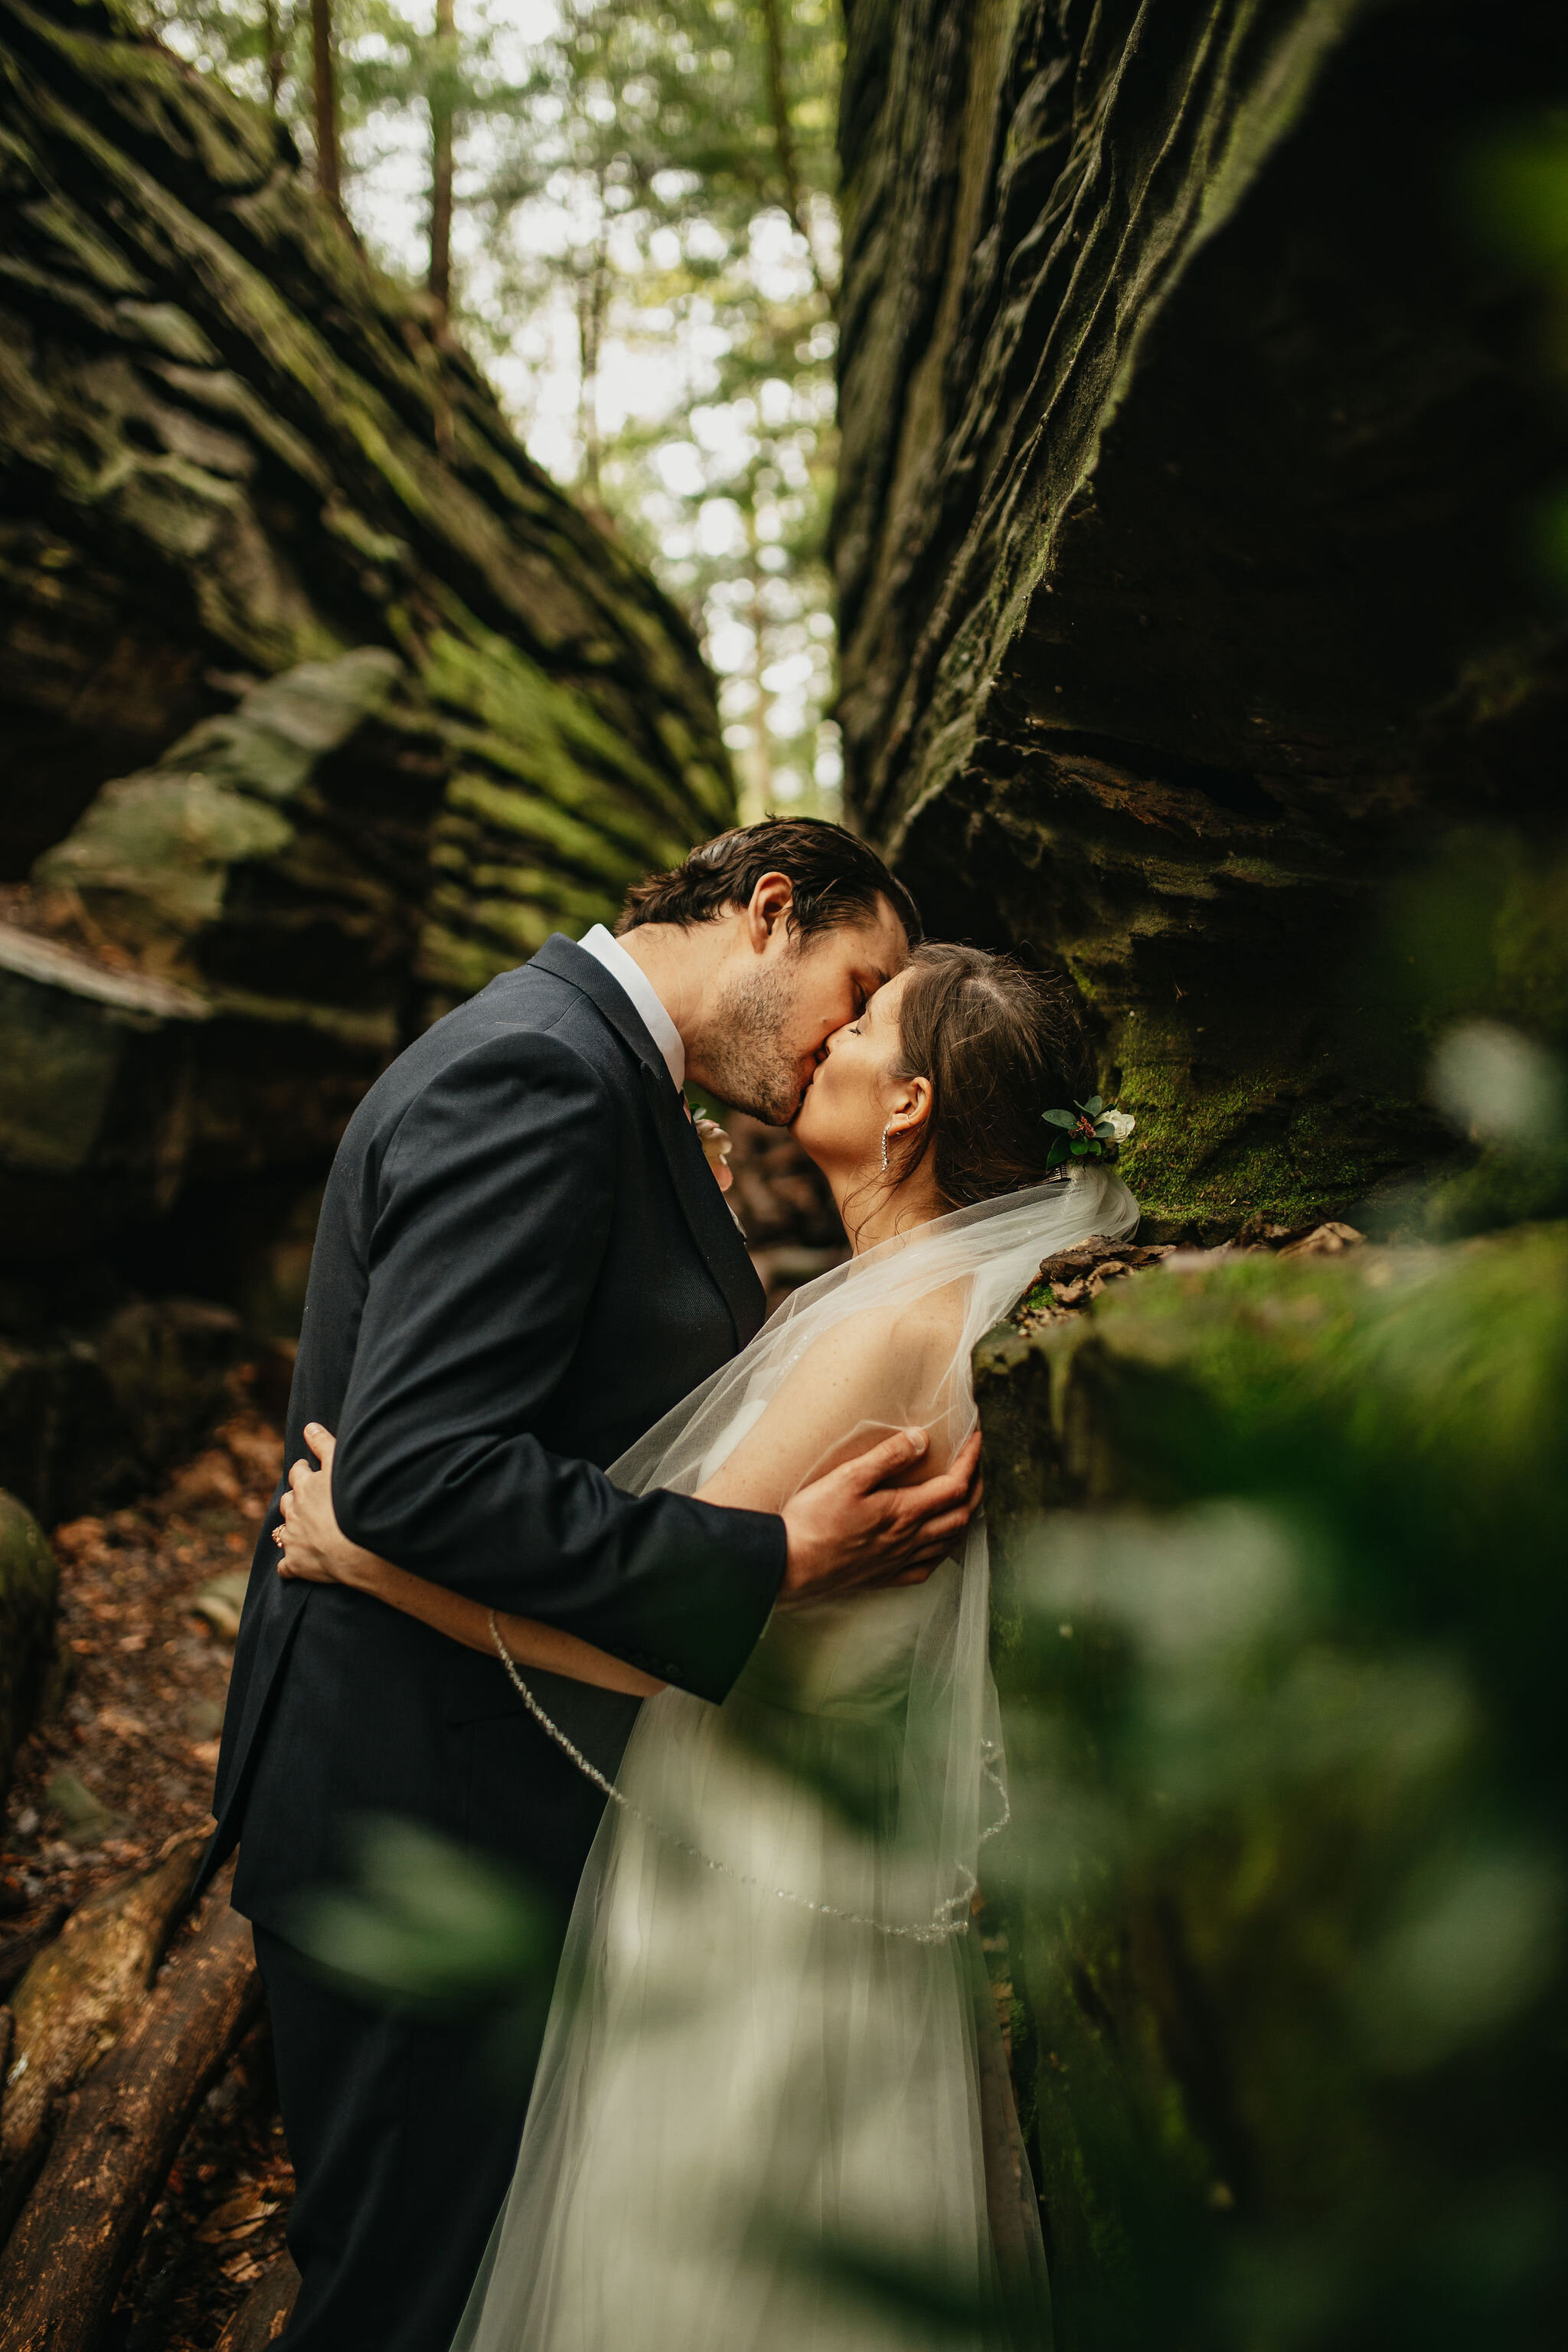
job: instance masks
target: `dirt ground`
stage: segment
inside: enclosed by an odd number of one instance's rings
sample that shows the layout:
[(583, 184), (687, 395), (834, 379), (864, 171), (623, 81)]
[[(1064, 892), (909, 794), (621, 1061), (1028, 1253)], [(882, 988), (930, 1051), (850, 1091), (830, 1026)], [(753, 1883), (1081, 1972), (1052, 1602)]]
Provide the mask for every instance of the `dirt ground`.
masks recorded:
[[(21, 1751), (0, 1854), (0, 1969), (10, 1943), (110, 1880), (153, 1860), (166, 1836), (207, 1819), (242, 1580), (279, 1468), (281, 1434), (247, 1399), (242, 1379), (232, 1414), (206, 1448), (140, 1506), (64, 1524), (52, 1533), (61, 1569), (61, 1655), (69, 1687)], [(205, 2104), (173, 2167), (105, 2340), (114, 2352), (210, 2352), (235, 2306), (280, 2244), (293, 2183), (281, 2137), (266, 2025), (256, 2028)]]

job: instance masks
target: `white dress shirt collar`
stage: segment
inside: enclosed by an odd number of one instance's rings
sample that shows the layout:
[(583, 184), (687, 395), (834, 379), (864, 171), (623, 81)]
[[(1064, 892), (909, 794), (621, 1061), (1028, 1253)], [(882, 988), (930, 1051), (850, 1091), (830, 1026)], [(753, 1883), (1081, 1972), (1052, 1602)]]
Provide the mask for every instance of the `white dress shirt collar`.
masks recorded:
[(686, 1063), (684, 1045), (680, 1034), (653, 985), (640, 967), (603, 924), (595, 924), (577, 943), (598, 961), (621, 988), (638, 1014), (666, 1064), (678, 1092), (684, 1088)]

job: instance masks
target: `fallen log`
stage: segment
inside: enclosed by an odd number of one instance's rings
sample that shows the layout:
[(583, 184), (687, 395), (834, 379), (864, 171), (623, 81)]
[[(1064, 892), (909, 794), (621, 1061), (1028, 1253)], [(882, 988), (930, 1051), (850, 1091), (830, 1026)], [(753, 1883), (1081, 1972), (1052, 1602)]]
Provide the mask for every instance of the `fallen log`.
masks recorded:
[(200, 1932), (178, 1952), (119, 2046), (68, 2104), (46, 2162), (0, 2262), (0, 2352), (93, 2352), (154, 2202), (202, 2098), (226, 2064), (261, 2001), (249, 1925), (228, 1908), (226, 1876), (208, 1898)]
[(13, 1987), (20, 1982), (40, 1953), (54, 1942), (70, 1914), (70, 1906), (63, 1902), (52, 1905), (34, 1927), (7, 1939), (0, 1948), (0, 1999), (8, 1998)]
[(102, 1888), (80, 1905), (54, 1939), (34, 1958), (11, 1998), (15, 2024), (14, 2052), (0, 2116), (0, 2231), (16, 2176), (37, 2159), (58, 2102), (96, 2065), (131, 2023), (148, 1991), (173, 1928), (186, 1908), (205, 1838), (205, 1829), (181, 1834), (155, 1867)]
[(292, 2312), (300, 2284), (299, 2274), (290, 2258), (285, 2252), (268, 2267), (229, 2321), (216, 2347), (216, 2352), (264, 2352), (281, 2336)]

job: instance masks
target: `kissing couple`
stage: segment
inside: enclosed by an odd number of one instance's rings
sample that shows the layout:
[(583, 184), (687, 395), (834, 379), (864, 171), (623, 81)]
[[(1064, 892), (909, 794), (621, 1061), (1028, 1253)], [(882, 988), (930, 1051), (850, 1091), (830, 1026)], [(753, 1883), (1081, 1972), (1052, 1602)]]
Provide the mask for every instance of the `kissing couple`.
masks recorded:
[[(253, 1921), (298, 2190), (288, 2238), (302, 2283), (285, 2341), (293, 2352), (870, 2352), (913, 2344), (1014, 2352), (1049, 2341), (1037, 2211), (1020, 2147), (983, 2128), (982, 2084), (1004, 2079), (971, 1916), (980, 1843), (1005, 1818), (970, 1355), (1054, 1251), (1137, 1223), (1126, 1186), (1094, 1156), (1061, 1160), (1062, 1114), (1091, 1083), (1087, 1041), (1068, 990), (976, 948), (921, 943), (912, 900), (868, 847), (837, 825), (781, 819), (729, 833), (631, 891), (616, 936), (557, 937), (421, 1036), (375, 1083), (349, 1123), (323, 1198), (286, 1433), (291, 1471), (263, 1528), (239, 1633), (206, 1871), (239, 1844), (233, 1905)], [(524, 1869), (571, 1913), (532, 2095), (488, 2078), (480, 2025), (364, 2007), (321, 1976), (291, 1939), (308, 1895), (340, 1878), (356, 1820), (397, 1814)], [(792, 1132), (831, 1184), (854, 1254), (764, 1320), (763, 1294), (681, 1091), (687, 1083)], [(868, 2274), (931, 2293), (925, 2319), (865, 2291)]]

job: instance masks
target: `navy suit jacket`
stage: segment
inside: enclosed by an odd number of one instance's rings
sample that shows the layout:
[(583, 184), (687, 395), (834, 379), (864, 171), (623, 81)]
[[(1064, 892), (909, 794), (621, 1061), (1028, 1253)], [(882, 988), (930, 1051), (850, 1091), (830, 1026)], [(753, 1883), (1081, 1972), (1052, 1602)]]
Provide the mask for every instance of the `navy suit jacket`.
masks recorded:
[[(627, 997), (595, 960), (561, 935), (419, 1038), (376, 1082), (348, 1124), (324, 1196), (289, 1410), (286, 1464), (304, 1454), (303, 1424), (316, 1420), (337, 1431), (334, 1505), (352, 1539), (460, 1593), (575, 1633), (654, 1675), (717, 1702), (735, 1679), (769, 1615), (785, 1564), (783, 1520), (659, 1493), (634, 1499), (611, 1486), (603, 1468), (751, 1338), (763, 1317), (763, 1293), (667, 1067)], [(518, 1862), (570, 1899), (602, 1808), (598, 1794), (529, 1718), (497, 1660), (460, 1647), (363, 1594), (276, 1575), (277, 1496), (258, 1543), (238, 1640), (217, 1776), (207, 1875), (239, 1842), (235, 1907), (283, 1934), (300, 1890), (340, 1876), (354, 1816), (395, 1813)], [(614, 1769), (637, 1703), (531, 1674), (541, 1701), (603, 1768)]]

